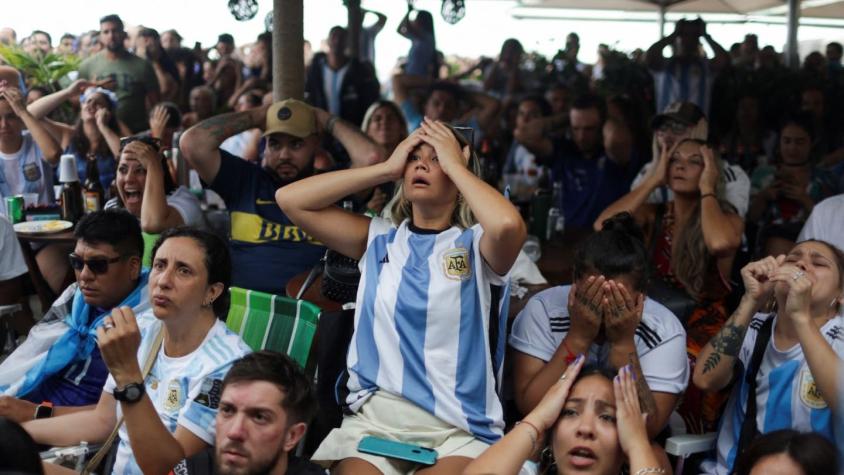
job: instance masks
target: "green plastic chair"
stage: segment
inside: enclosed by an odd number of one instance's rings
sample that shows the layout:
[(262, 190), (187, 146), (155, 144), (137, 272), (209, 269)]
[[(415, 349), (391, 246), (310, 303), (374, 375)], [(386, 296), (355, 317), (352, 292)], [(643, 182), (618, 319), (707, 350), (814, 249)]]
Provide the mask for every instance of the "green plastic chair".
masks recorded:
[(231, 301), (230, 308), (226, 322), (227, 327), (240, 335), (246, 344), (254, 351), (265, 349), (285, 353), (297, 362), (303, 367), (307, 365), (321, 309), (312, 303), (283, 296), (235, 287), (230, 288)]

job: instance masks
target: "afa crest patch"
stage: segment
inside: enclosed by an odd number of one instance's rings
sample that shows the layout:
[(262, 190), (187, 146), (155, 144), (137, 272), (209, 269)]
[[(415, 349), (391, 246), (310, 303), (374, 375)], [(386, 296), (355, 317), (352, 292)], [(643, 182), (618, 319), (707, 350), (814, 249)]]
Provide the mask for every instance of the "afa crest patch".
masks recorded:
[(443, 253), (442, 258), (442, 265), (445, 276), (450, 279), (462, 281), (470, 279), (472, 275), (472, 271), (469, 253), (467, 249), (463, 248), (454, 248)]
[(799, 388), (800, 398), (803, 404), (813, 409), (823, 409), (827, 407), (827, 404), (823, 398), (817, 386), (811, 373), (807, 367), (801, 370), (800, 381), (800, 386)]
[(163, 408), (169, 412), (174, 412), (181, 408), (182, 404), (182, 387), (180, 382), (178, 379), (174, 379), (169, 382), (164, 397)]

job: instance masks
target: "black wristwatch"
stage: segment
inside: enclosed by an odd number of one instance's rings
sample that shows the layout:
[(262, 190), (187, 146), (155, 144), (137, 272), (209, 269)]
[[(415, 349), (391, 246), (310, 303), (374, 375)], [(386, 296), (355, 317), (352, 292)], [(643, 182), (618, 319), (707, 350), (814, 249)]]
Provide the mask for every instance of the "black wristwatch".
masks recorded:
[(42, 419), (51, 417), (53, 413), (53, 405), (48, 401), (44, 401), (36, 407), (33, 419), (37, 420), (38, 419)]
[(114, 398), (118, 401), (130, 403), (134, 403), (139, 401), (145, 393), (145, 387), (143, 383), (130, 383), (121, 388), (116, 388), (113, 393)]

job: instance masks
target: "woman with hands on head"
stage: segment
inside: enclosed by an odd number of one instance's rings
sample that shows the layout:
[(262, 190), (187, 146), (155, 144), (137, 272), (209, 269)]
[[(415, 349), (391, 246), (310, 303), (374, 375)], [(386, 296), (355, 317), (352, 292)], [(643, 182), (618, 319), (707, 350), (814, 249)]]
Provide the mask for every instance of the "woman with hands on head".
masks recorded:
[[(503, 412), (496, 393), (503, 357), (506, 311), (501, 305), (510, 269), (526, 236), (525, 226), (517, 210), (496, 190), (478, 178), (478, 161), (465, 137), (444, 123), (425, 120), (420, 128), (399, 144), (387, 161), (375, 165), (327, 173), (300, 180), (280, 188), (275, 195), (284, 212), (307, 233), (342, 254), (360, 260), (361, 280), (355, 308), (355, 328), (347, 358), (348, 381), (341, 397), (352, 413), (325, 440), (311, 459), (335, 468), (335, 473), (403, 473), (417, 468), (410, 463), (360, 453), (355, 449), (364, 434), (419, 444), (437, 450), (440, 459), (428, 473), (457, 472), (503, 434)], [(392, 221), (352, 214), (334, 204), (354, 192), (397, 180), (396, 194), (389, 206)]]
[[(121, 139), (121, 150), (116, 179), (117, 196), (108, 201), (105, 206), (106, 209), (121, 207), (140, 219), (142, 230), (149, 234), (157, 234), (169, 228), (184, 225), (198, 226), (204, 222), (198, 199), (185, 187), (176, 187), (167, 170), (159, 151), (160, 141), (146, 136), (132, 136)], [(147, 263), (150, 249), (145, 249), (145, 261)]]
[[(127, 307), (117, 308), (97, 330), (97, 344), (110, 373), (97, 406), (87, 411), (29, 422), (23, 426), (38, 443), (59, 446), (103, 442), (119, 420), (123, 418), (113, 473), (126, 474), (167, 474), (182, 460), (214, 444), (214, 422), (222, 380), (233, 362), (250, 351), (239, 336), (229, 331), (222, 320), (228, 312), (228, 287), (230, 282), (231, 264), (227, 244), (215, 235), (183, 226), (166, 231), (156, 244), (149, 280), (149, 294), (155, 319), (139, 318)], [(48, 473), (71, 473), (52, 465), (45, 465)], [(147, 375), (142, 372), (149, 357), (152, 366)]]
[(480, 474), (518, 475), (524, 463), (546, 445), (546, 434), (550, 436), (547, 445), (553, 455), (553, 465), (559, 475), (574, 474), (619, 475), (625, 462), (629, 465), (629, 474), (665, 473), (651, 447), (646, 428), (647, 413), (643, 413), (640, 406), (635, 374), (629, 366), (623, 366), (615, 377), (607, 370), (592, 366), (583, 367), (585, 359), (581, 354), (566, 370), (561, 377), (548, 391), (538, 405), (503, 438), (476, 459), (463, 471), (463, 475)]
[[(73, 82), (66, 88), (41, 98), (30, 104), (27, 108), (33, 116), (41, 120), (47, 130), (59, 143), (64, 154), (75, 155), (80, 181), (84, 182), (87, 175), (87, 161), (96, 160), (100, 181), (104, 189), (108, 191), (115, 178), (120, 146), (120, 131), (115, 112), (117, 104), (117, 95), (102, 86), (111, 84), (111, 79), (95, 82), (80, 79)], [(79, 117), (73, 126), (46, 118), (49, 114), (74, 97), (79, 97), (80, 107)]]
[[(827, 242), (810, 240), (798, 244), (786, 255), (765, 258), (747, 265), (740, 271), (746, 290), (737, 309), (719, 332), (701, 351), (693, 378), (695, 385), (707, 391), (719, 391), (739, 376), (724, 414), (718, 437), (717, 463), (709, 473), (729, 474), (748, 441), (741, 437), (750, 398), (756, 403), (755, 430), (762, 434), (784, 428), (816, 432), (834, 442), (832, 415), (839, 406), (841, 396), (836, 387), (836, 372), (844, 362), (844, 350), (842, 305), (844, 301), (844, 253)], [(761, 339), (761, 358), (758, 368), (751, 365), (757, 339)], [(771, 301), (776, 302), (776, 311), (765, 312)]]
[[(688, 307), (692, 309), (685, 315), (677, 314), (687, 330), (687, 351), (692, 366), (700, 350), (721, 327), (727, 318), (726, 298), (730, 291), (728, 280), (736, 252), (741, 242), (745, 222), (723, 198), (724, 181), (720, 169), (721, 162), (715, 156), (713, 150), (702, 141), (686, 139), (679, 142), (670, 150), (663, 146), (659, 161), (648, 177), (629, 193), (608, 207), (595, 222), (595, 228), (600, 230), (604, 219), (623, 211), (629, 211), (646, 232), (653, 254), (654, 276), (662, 280), (665, 287), (689, 302)], [(725, 395), (702, 395), (689, 388), (680, 411), (690, 432), (696, 433), (715, 429)], [(661, 184), (667, 184), (675, 197), (665, 205), (646, 203), (647, 197)]]

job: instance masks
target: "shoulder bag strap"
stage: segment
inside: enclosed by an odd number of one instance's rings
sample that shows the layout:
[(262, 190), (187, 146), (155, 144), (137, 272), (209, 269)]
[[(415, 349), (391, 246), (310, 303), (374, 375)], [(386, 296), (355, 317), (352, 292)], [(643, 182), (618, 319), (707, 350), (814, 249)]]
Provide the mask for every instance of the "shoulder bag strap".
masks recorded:
[(657, 242), (662, 232), (664, 215), (666, 211), (666, 206), (663, 202), (656, 205), (656, 209), (654, 221), (652, 228), (648, 252), (649, 259), (653, 259), (653, 257)]
[[(121, 427), (124, 421), (123, 416), (120, 417), (112, 431), (98, 451), (81, 472), (82, 475), (88, 475), (92, 473), (109, 453)], [(163, 339), (164, 328), (162, 323), (162, 327), (157, 334), (153, 343), (150, 348), (145, 360), (142, 370), (142, 380), (146, 379), (154, 364), (161, 346)]]
[(758, 428), (756, 424), (757, 407), (756, 402), (757, 376), (762, 360), (764, 354), (771, 337), (774, 317), (769, 317), (762, 325), (756, 339), (752, 356), (745, 375), (745, 380), (748, 385), (748, 391), (745, 415), (741, 428), (740, 436), (737, 447), (737, 454), (741, 455), (758, 433)]

